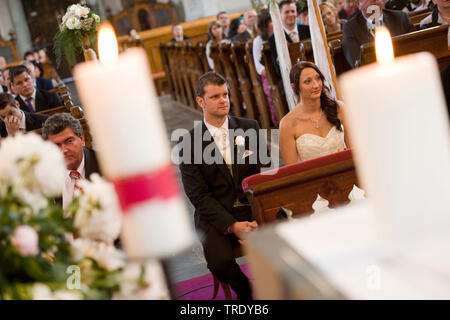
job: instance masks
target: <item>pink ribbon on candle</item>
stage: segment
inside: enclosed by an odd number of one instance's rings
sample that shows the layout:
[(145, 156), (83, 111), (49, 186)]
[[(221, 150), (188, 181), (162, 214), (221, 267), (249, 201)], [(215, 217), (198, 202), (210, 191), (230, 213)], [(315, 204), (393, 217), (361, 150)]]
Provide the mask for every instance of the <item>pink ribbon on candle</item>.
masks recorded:
[(113, 181), (114, 186), (123, 212), (125, 213), (134, 205), (148, 201), (155, 198), (159, 198), (166, 200), (176, 196), (179, 194), (178, 186), (176, 180), (173, 168), (170, 166), (156, 172), (152, 172), (129, 178)]

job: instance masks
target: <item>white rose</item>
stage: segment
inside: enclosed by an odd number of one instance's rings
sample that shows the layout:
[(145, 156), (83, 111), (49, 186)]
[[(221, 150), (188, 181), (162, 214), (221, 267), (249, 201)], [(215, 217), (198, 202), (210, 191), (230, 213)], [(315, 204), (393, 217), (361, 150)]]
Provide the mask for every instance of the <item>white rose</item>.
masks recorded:
[(32, 299), (35, 300), (52, 300), (54, 299), (52, 295), (51, 289), (46, 285), (40, 283), (36, 283), (32, 288)]
[(24, 256), (36, 256), (39, 252), (38, 239), (38, 235), (36, 231), (32, 227), (28, 226), (18, 226), (15, 230), (11, 239), (11, 243), (18, 248), (19, 252)]
[(72, 246), (71, 255), (74, 260), (78, 262), (87, 257), (94, 259), (100, 266), (110, 271), (116, 270), (125, 266), (125, 259), (126, 257), (124, 252), (115, 248), (113, 245), (109, 245), (104, 243), (87, 239), (79, 238), (72, 242)]
[(235, 139), (235, 144), (238, 146), (244, 146), (245, 144), (245, 138), (241, 136), (237, 136)]
[[(113, 297), (114, 300), (156, 300), (169, 299), (169, 294), (165, 280), (164, 282), (165, 277), (160, 262), (153, 260), (141, 264), (139, 263), (129, 263), (121, 273), (119, 281), (120, 281), (120, 292)], [(141, 270), (144, 266), (144, 279), (148, 285), (142, 287), (138, 282), (141, 275)]]
[(14, 194), (34, 209), (37, 210), (46, 206), (46, 197), (55, 197), (61, 195), (64, 184), (65, 165), (63, 156), (59, 149), (53, 144), (49, 142), (43, 141), (41, 137), (35, 134), (19, 134), (14, 137), (9, 137), (3, 141), (0, 150), (0, 185), (5, 186), (11, 186)]
[(91, 176), (92, 183), (86, 180), (80, 181), (79, 184), (83, 191), (79, 199), (79, 203), (80, 207), (74, 218), (74, 224), (81, 237), (112, 243), (120, 234), (122, 223), (122, 217), (115, 191), (113, 186), (102, 178), (96, 173)]
[(67, 20), (71, 15), (68, 13), (67, 13), (63, 16), (62, 21), (62, 23), (65, 24)]
[(125, 253), (117, 249), (112, 245), (107, 245), (103, 243), (98, 243), (97, 250), (94, 254), (92, 258), (96, 260), (99, 265), (109, 271), (113, 271), (122, 268), (126, 265), (125, 258)]
[(74, 5), (69, 6), (67, 10), (67, 13), (70, 14), (75, 14), (76, 9), (80, 6), (78, 4), (74, 4)]
[(87, 17), (90, 11), (89, 8), (82, 6), (78, 6), (75, 10), (75, 15), (79, 17), (83, 17), (83, 18)]
[(67, 28), (71, 30), (78, 29), (80, 28), (81, 23), (79, 19), (77, 17), (73, 16), (69, 18), (68, 18), (66, 22), (66, 24)]

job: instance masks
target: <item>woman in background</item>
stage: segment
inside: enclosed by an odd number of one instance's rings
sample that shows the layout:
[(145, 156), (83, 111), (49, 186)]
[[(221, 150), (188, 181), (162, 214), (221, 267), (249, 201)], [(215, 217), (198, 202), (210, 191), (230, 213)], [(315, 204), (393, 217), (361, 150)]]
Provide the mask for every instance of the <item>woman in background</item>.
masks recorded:
[(207, 42), (205, 50), (206, 50), (206, 55), (208, 63), (208, 64), (211, 70), (214, 70), (214, 62), (210, 55), (211, 51), (211, 45), (214, 44), (219, 44), (223, 42), (229, 42), (229, 40), (225, 38), (223, 31), (222, 26), (218, 21), (213, 21), (209, 24), (208, 29), (209, 41)]
[(337, 10), (333, 4), (328, 2), (324, 2), (318, 7), (320, 7), (322, 18), (324, 24), (326, 29), (326, 33), (329, 34), (339, 32), (341, 32), (341, 28), (343, 23), (344, 22), (339, 19)]

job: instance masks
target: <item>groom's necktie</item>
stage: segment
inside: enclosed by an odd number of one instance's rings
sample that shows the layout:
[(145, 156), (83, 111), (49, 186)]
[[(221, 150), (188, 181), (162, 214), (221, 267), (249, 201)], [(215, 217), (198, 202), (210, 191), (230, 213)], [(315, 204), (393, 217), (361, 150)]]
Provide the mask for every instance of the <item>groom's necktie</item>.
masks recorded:
[(31, 97), (26, 99), (26, 103), (28, 108), (31, 113), (34, 113), (35, 111), (31, 102), (32, 98)]
[(232, 164), (231, 163), (227, 163), (226, 158), (227, 160), (227, 147), (226, 149), (227, 143), (227, 131), (226, 129), (221, 127), (220, 129), (222, 142), (222, 148), (221, 152), (225, 162), (229, 170), (231, 175), (233, 176)]

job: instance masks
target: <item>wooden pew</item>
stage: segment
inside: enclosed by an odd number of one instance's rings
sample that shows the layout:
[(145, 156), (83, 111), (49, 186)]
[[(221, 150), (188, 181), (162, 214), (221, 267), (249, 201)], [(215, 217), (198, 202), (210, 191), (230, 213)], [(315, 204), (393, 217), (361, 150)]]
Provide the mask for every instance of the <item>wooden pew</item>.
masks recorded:
[(225, 72), (220, 56), (220, 50), (219, 45), (215, 44), (212, 44), (210, 48), (210, 56), (214, 63), (214, 71), (225, 77)]
[(208, 63), (206, 56), (206, 41), (201, 41), (197, 43), (196, 43), (194, 47), (197, 54), (201, 62), (202, 68), (202, 74), (209, 72), (211, 70)]
[(187, 105), (187, 103), (184, 92), (184, 87), (181, 80), (178, 65), (179, 62), (177, 58), (178, 54), (177, 51), (178, 49), (175, 43), (169, 43), (166, 45), (168, 57), (170, 70), (170, 74), (172, 78), (173, 83), (175, 92), (174, 99), (180, 103)]
[(177, 56), (179, 61), (178, 67), (179, 67), (181, 77), (185, 88), (186, 97), (187, 103), (185, 104), (195, 110), (195, 98), (193, 95), (194, 90), (192, 84), (189, 73), (189, 58), (188, 60), (189, 49), (186, 42), (183, 42), (176, 45), (180, 49)]
[(182, 44), (178, 43), (174, 43), (176, 44), (173, 44), (173, 57), (172, 55), (173, 65), (172, 70), (175, 70), (180, 91), (180, 98), (181, 96), (180, 102), (187, 106), (189, 106), (188, 96), (187, 89), (185, 85), (184, 78), (182, 73), (182, 69), (184, 61), (183, 57), (182, 56)]
[(336, 39), (328, 42), (328, 45), (330, 49), (330, 54), (332, 57), (334, 66), (335, 66), (336, 75), (338, 76), (345, 72), (346, 72), (352, 69), (351, 68), (346, 59), (342, 48), (342, 40), (340, 39)]
[[(436, 58), (441, 70), (450, 63), (450, 52), (448, 49), (448, 31), (449, 25), (444, 25), (393, 37), (394, 55), (399, 56), (426, 51), (432, 53)], [(376, 61), (375, 48), (374, 43), (369, 43), (361, 45), (361, 56), (360, 65), (364, 65), (372, 63)]]
[(232, 115), (240, 117), (244, 115), (243, 104), (243, 100), (241, 92), (239, 88), (238, 75), (235, 69), (235, 67), (232, 61), (232, 52), (230, 43), (221, 43), (219, 46), (219, 50), (220, 54), (219, 57), (222, 63), (224, 69), (225, 77), (229, 86), (230, 93), (231, 107), (231, 111)]
[(35, 113), (39, 114), (48, 115), (50, 116), (59, 113), (70, 113), (70, 108), (67, 108), (66, 105), (62, 105), (57, 107), (45, 110), (38, 112)]
[(215, 44), (211, 45), (210, 56), (214, 62), (214, 71), (225, 77), (227, 81), (229, 86), (231, 106), (231, 114), (235, 116), (242, 116), (244, 112), (243, 111), (242, 95), (239, 89), (237, 73), (231, 60), (232, 53), (231, 50), (231, 43), (222, 43), (220, 44)]
[(312, 206), (319, 193), (323, 199), (328, 199), (330, 208), (345, 204), (349, 202), (348, 196), (354, 185), (359, 185), (352, 156), (351, 149), (341, 152), (279, 168), (275, 175), (259, 174), (244, 179), (242, 183), (243, 189), (251, 206), (254, 217), (260, 225), (276, 221), (281, 207), (292, 210), (296, 218), (313, 214)]
[(419, 22), (432, 13), (429, 11), (424, 11), (426, 12), (422, 12), (422, 13), (410, 16), (410, 18), (412, 22), (414, 25), (419, 24), (421, 23)]
[(252, 93), (254, 97), (258, 115), (258, 120), (261, 127), (268, 130), (271, 126), (269, 105), (261, 83), (261, 79), (256, 70), (253, 57), (253, 41), (251, 40), (246, 43), (245, 48), (245, 62), (248, 66), (249, 75), (252, 87)]
[(286, 100), (282, 93), (280, 86), (279, 79), (274, 66), (272, 59), (269, 43), (265, 43), (262, 53), (262, 58), (264, 66), (265, 66), (266, 74), (270, 88), (272, 99), (277, 117), (280, 120), (288, 113), (288, 108)]
[(199, 56), (198, 56), (196, 47), (190, 42), (185, 43), (186, 48), (186, 52), (185, 59), (188, 59), (186, 64), (188, 68), (189, 76), (191, 84), (191, 91), (192, 89), (191, 96), (193, 97), (194, 109), (201, 110), (195, 101), (196, 97), (196, 84), (198, 80), (204, 72), (203, 71), (203, 66)]
[(238, 77), (239, 89), (242, 95), (244, 106), (245, 104), (245, 117), (252, 119), (258, 120), (259, 117), (255, 96), (252, 91), (252, 83), (251, 83), (249, 67), (246, 57), (247, 53), (245, 49), (245, 43), (236, 42), (231, 44), (232, 57), (231, 61), (234, 63), (234, 67), (236, 71)]

